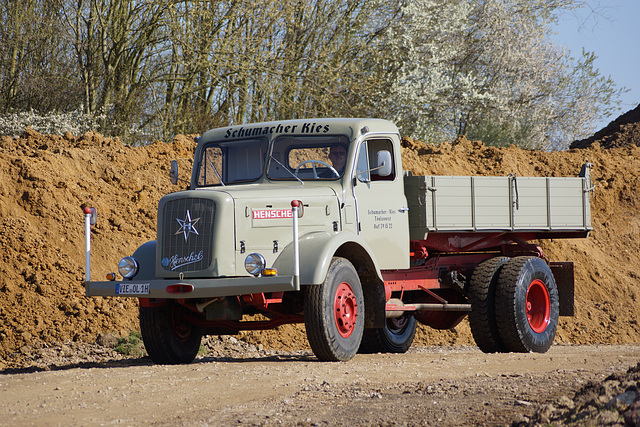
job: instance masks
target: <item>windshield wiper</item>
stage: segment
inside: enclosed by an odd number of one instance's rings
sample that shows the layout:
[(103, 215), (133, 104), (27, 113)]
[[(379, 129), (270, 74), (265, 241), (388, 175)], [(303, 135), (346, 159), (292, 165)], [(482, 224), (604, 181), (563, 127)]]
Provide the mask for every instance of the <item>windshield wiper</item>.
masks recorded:
[(304, 182), (299, 178), (284, 165), (271, 155), (270, 158), (276, 162), (277, 163), (292, 176), (302, 184), (300, 185), (304, 185)]

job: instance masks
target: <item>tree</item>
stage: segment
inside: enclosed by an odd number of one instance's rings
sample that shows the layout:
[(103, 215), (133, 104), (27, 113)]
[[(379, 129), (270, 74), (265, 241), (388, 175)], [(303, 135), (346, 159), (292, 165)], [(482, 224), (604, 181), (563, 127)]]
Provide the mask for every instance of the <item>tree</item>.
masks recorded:
[(310, 117), (345, 116), (372, 116), (393, 119), (404, 133), (432, 142), (454, 139), (459, 133), (496, 145), (514, 143), (528, 147), (556, 148), (591, 132), (594, 121), (615, 104), (619, 90), (594, 67), (594, 55), (585, 51), (576, 61), (549, 41), (550, 26), (559, 12), (583, 5), (585, 0), (353, 0), (204, 0), (26, 0), (22, 2), (0, 0), (0, 14), (6, 24), (0, 29), (0, 113), (34, 108), (41, 112), (82, 110), (90, 115), (108, 110), (101, 131), (118, 135), (128, 142), (143, 142), (159, 137), (166, 139), (177, 133), (203, 132), (207, 128), (258, 121)]
[(515, 144), (535, 148), (558, 148), (593, 131), (590, 125), (614, 102), (619, 94), (611, 79), (603, 78), (593, 66), (594, 55), (586, 52), (576, 61), (552, 44), (549, 37), (551, 24), (561, 10), (583, 4), (575, 0), (458, 0), (454, 1), (420, 0), (403, 4), (402, 17), (388, 32), (386, 46), (401, 63), (390, 75), (389, 99), (385, 106), (406, 132), (429, 141), (451, 140), (461, 133), (493, 145)]
[(95, 113), (107, 107), (112, 107), (110, 126), (105, 128), (108, 132), (117, 133), (126, 138), (128, 132), (143, 125), (148, 105), (146, 101), (150, 83), (154, 81), (157, 70), (155, 56), (156, 50), (163, 42), (160, 24), (167, 9), (165, 1), (105, 0), (77, 0), (77, 2), (65, 5), (66, 24), (69, 36), (73, 43), (77, 66), (82, 77), (84, 100), (84, 105), (88, 113)]
[(219, 1), (213, 2), (176, 2), (171, 7), (170, 18), (166, 26), (169, 32), (171, 57), (165, 57), (168, 73), (163, 80), (166, 87), (166, 104), (161, 114), (165, 128), (171, 132), (182, 132), (254, 121), (333, 115), (352, 115), (357, 111), (366, 111), (359, 106), (362, 94), (371, 89), (371, 73), (363, 66), (364, 58), (377, 55), (371, 43), (391, 21), (396, 2), (388, 0), (319, 0), (315, 1), (287, 0), (278, 3), (253, 0)]
[(0, 0), (0, 18), (3, 23), (0, 27), (0, 112), (27, 111), (32, 109), (40, 111), (56, 110), (69, 111), (74, 109), (74, 104), (79, 101), (78, 81), (74, 76), (73, 68), (70, 63), (69, 43), (65, 43), (61, 29), (57, 24), (60, 17), (60, 4), (56, 1), (34, 0), (17, 1), (11, 0)]

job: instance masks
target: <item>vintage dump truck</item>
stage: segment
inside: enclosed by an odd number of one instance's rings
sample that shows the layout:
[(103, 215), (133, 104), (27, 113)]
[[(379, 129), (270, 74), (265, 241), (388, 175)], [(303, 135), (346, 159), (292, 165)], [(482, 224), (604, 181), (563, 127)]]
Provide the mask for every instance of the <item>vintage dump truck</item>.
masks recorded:
[[(483, 352), (545, 352), (552, 345), (560, 316), (573, 315), (574, 279), (572, 262), (549, 262), (535, 240), (554, 238), (585, 238), (591, 230), (589, 164), (585, 164), (577, 177), (546, 177), (414, 176), (402, 168), (400, 135), (394, 123), (377, 119), (318, 119), (260, 123), (209, 130), (199, 138), (188, 189), (165, 195), (158, 204), (157, 240), (145, 243), (119, 263), (120, 281), (114, 272), (106, 281), (86, 281), (86, 295), (139, 298), (140, 327), (147, 353), (156, 364), (190, 363), (196, 356), (203, 334), (233, 334), (239, 331), (268, 329), (291, 323), (304, 323), (310, 347), (321, 361), (347, 361), (359, 352), (406, 352), (412, 343), (418, 322), (437, 329), (452, 329), (468, 314), (473, 338)], [(173, 161), (170, 176), (178, 183), (177, 164)]]

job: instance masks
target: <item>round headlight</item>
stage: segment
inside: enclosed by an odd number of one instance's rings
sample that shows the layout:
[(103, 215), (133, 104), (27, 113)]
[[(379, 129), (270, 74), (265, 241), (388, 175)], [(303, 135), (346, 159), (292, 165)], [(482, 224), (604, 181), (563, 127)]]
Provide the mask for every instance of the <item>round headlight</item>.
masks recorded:
[(118, 266), (118, 270), (121, 275), (125, 278), (130, 278), (136, 275), (139, 267), (137, 262), (134, 258), (130, 257), (125, 257), (120, 260)]
[(255, 253), (251, 253), (246, 257), (245, 262), (245, 267), (247, 272), (255, 276), (259, 275), (266, 266), (266, 262), (264, 258), (261, 254)]

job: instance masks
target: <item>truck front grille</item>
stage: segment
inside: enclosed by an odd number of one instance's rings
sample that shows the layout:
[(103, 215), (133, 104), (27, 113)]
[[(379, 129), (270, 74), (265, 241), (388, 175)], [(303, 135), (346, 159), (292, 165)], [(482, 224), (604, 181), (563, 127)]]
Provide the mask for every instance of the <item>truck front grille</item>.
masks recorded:
[(164, 270), (176, 272), (187, 272), (203, 270), (210, 266), (212, 259), (212, 242), (215, 214), (215, 203), (209, 199), (191, 198), (170, 200), (165, 204), (161, 213), (160, 227), (161, 237), (161, 265)]

